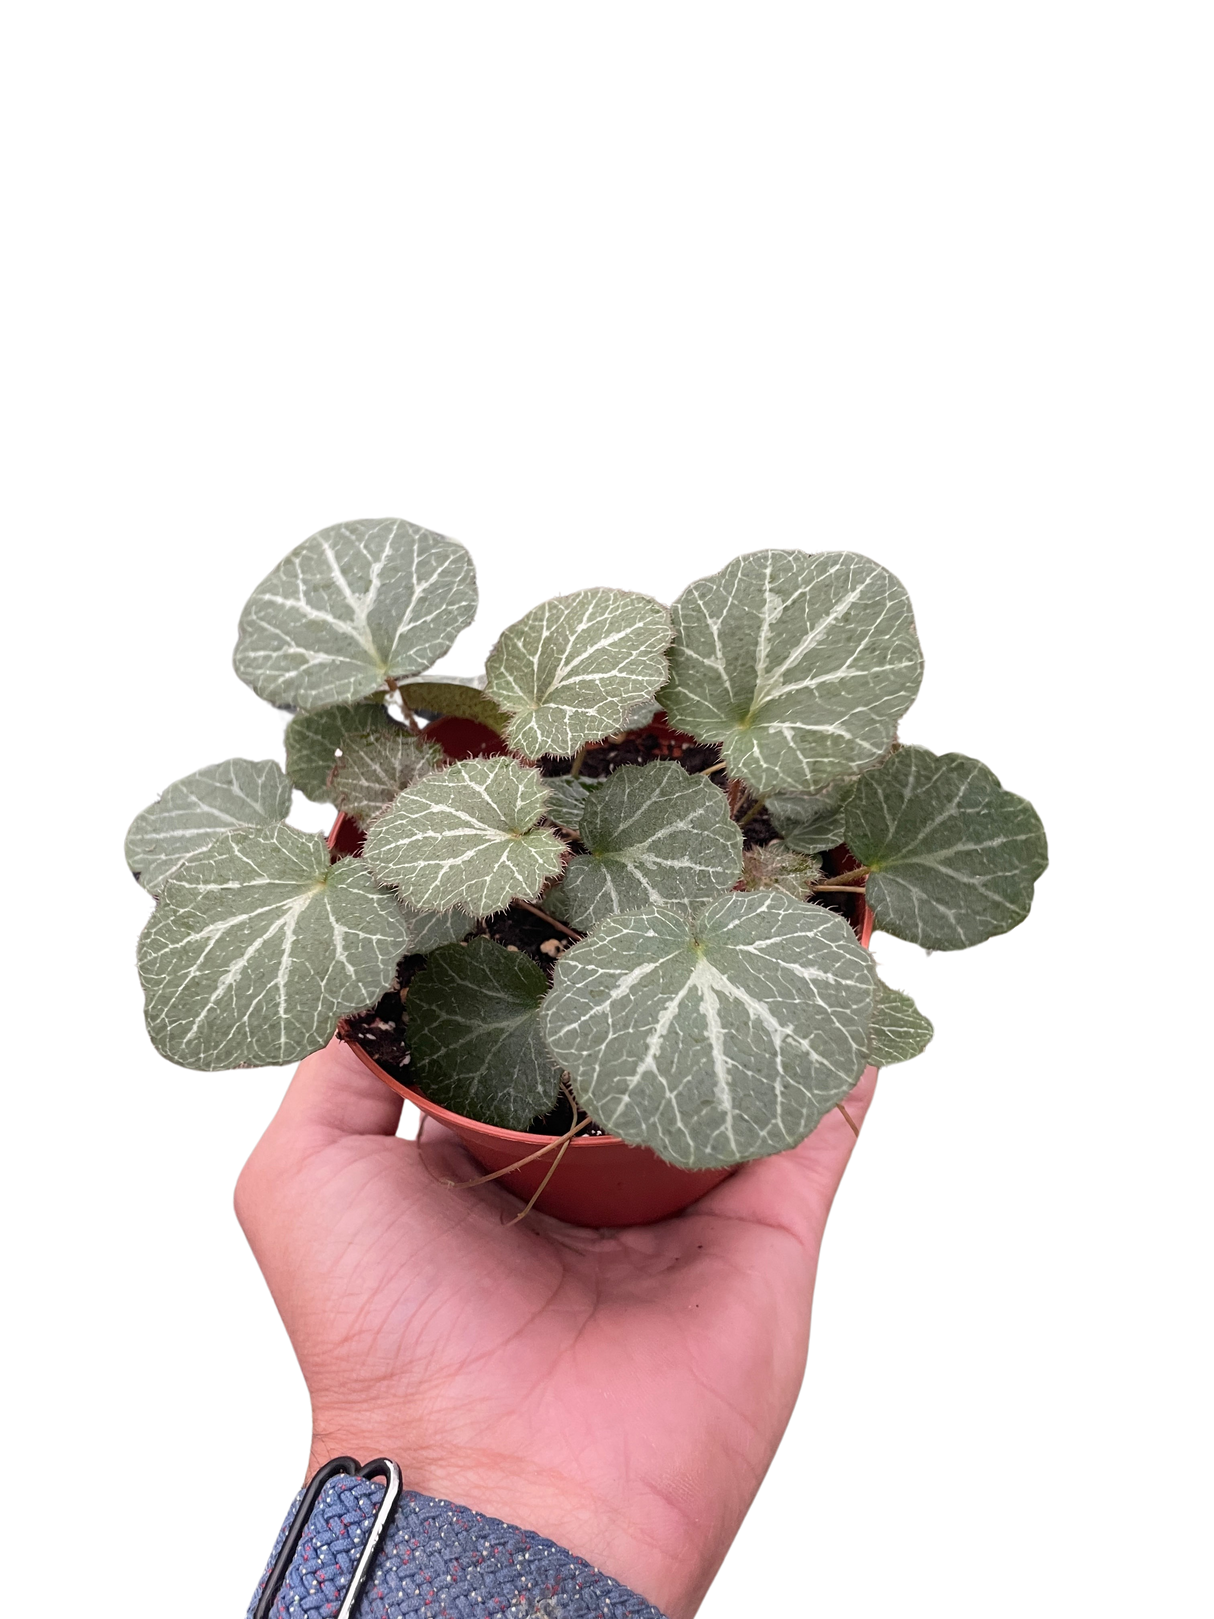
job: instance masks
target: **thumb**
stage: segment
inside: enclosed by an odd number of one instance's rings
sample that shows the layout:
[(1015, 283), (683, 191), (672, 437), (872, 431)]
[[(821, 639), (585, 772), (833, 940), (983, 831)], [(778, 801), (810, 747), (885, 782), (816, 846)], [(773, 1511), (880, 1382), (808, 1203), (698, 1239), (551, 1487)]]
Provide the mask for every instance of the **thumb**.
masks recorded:
[(870, 1066), (843, 1102), (847, 1118), (834, 1106), (801, 1144), (784, 1152), (745, 1164), (727, 1181), (693, 1206), (689, 1213), (711, 1213), (783, 1228), (816, 1251), (820, 1244), (831, 1205), (856, 1143), (858, 1132), (874, 1096), (878, 1071)]

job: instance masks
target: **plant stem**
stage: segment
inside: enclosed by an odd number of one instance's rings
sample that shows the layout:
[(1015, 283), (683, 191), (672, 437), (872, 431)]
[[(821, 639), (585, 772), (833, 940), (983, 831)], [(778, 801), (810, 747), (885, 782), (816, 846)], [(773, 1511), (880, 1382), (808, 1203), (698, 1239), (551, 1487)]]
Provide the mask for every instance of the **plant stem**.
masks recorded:
[(745, 827), (750, 821), (764, 807), (765, 799), (759, 798), (751, 807), (744, 816), (741, 817), (737, 823), (739, 827)]
[(859, 1129), (841, 1102), (837, 1108), (842, 1114), (848, 1125), (857, 1139), (859, 1134)]
[(863, 885), (851, 885), (827, 883), (814, 885), (809, 892), (814, 894), (822, 892), (835, 892), (863, 896), (865, 891)]
[(723, 759), (699, 772), (700, 775), (710, 775), (725, 768), (726, 763)]
[(855, 884), (859, 885), (855, 891), (861, 891), (863, 884), (872, 871), (866, 866), (862, 866), (846, 872), (830, 876), (825, 883), (816, 886), (824, 888), (841, 888), (845, 889), (850, 885)]
[(576, 940), (580, 940), (584, 937), (582, 933), (567, 925), (536, 906), (518, 899), (514, 899), (513, 904), (542, 920)]
[(579, 775), (583, 764), (588, 745), (587, 743), (583, 743), (577, 752), (572, 762), (570, 772), (571, 777), (576, 779)]
[(396, 680), (389, 675), (386, 679), (386, 684), (390, 693), (396, 697), (404, 720), (411, 731), (417, 737), (421, 737), (421, 729)]

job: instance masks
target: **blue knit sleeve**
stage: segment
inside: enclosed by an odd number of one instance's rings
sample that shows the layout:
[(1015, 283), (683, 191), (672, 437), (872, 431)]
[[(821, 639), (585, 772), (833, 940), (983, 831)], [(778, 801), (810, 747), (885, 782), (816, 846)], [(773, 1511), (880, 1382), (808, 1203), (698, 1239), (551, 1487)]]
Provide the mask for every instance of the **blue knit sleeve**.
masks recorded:
[[(588, 1619), (663, 1619), (655, 1606), (544, 1537), (442, 1500), (405, 1490), (396, 1505), (357, 1608), (356, 1619)], [(318, 1499), (272, 1610), (272, 1619), (334, 1619), (385, 1490), (383, 1484), (340, 1474), (328, 1482)], [(248, 1609), (252, 1613), (269, 1571), (268, 1566)], [(275, 1555), (294, 1516), (294, 1507), (276, 1542)]]

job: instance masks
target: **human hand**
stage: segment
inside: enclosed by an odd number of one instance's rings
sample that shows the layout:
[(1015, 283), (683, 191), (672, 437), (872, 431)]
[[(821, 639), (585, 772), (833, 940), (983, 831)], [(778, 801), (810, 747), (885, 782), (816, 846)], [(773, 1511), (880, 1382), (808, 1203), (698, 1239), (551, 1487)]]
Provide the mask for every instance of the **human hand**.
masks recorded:
[[(803, 1377), (819, 1247), (826, 1217), (855, 1140), (847, 1122), (833, 1110), (800, 1147), (747, 1165), (681, 1215), (655, 1225), (603, 1232), (572, 1227), (535, 1212), (511, 1225), (520, 1204), (495, 1183), (457, 1191), (439, 1181), (470, 1179), (480, 1172), (449, 1132), (427, 1129), (424, 1147), (396, 1137), (401, 1101), (337, 1041), (304, 1062), (237, 1184), (236, 1210), (291, 1338), (313, 1402), (312, 1470), (337, 1454), (396, 1458), (406, 1486), (540, 1532), (640, 1593), (674, 1619), (693, 1615), (742, 1521), (787, 1424)], [(848, 1097), (848, 1113), (859, 1124), (874, 1087), (866, 1080)]]

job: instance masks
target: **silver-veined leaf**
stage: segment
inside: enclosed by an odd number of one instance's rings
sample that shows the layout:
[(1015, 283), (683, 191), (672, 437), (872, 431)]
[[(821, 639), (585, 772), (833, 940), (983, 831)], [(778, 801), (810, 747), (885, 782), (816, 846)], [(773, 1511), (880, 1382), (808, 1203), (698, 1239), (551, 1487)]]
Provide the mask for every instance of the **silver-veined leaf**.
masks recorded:
[(670, 652), (671, 683), (658, 696), (671, 724), (705, 742), (720, 742), (730, 771), (762, 795), (788, 790), (816, 793), (841, 776), (852, 775), (877, 761), (890, 747), (897, 724), (918, 692), (923, 662), (906, 591), (892, 574), (867, 558), (850, 552), (761, 551), (736, 559), (722, 571), (690, 586), (674, 606), (675, 640)]
[(439, 534), (398, 519), (352, 521), (323, 529), (295, 548), (258, 586), (242, 612), (234, 663), (238, 676), (274, 705), (310, 709), (354, 701), (384, 687), (389, 676), (399, 680), (428, 669), (450, 646), (475, 615), (477, 596), (473, 563), (463, 546)]
[(291, 784), (275, 762), (233, 758), (193, 773), (171, 784), (160, 798), (137, 816), (128, 830), (125, 845), (126, 861), (143, 886), (156, 895), (185, 860), (207, 848), (224, 833), (282, 821), (291, 808)]
[(456, 681), (432, 676), (427, 681), (405, 683), (400, 689), (405, 701), (415, 713), (461, 718), (481, 724), (503, 735), (509, 717), (480, 687), (467, 681)]
[(378, 876), (419, 909), (437, 911), (457, 906), (472, 916), (485, 916), (503, 908), (514, 898), (534, 900), (546, 880), (561, 873), (566, 847), (557, 834), (536, 824), (546, 807), (547, 793), (541, 773), (507, 757), (465, 760), (431, 774), (404, 792), (370, 828), (363, 854)]
[(562, 886), (572, 924), (584, 932), (612, 913), (706, 900), (731, 889), (742, 875), (742, 832), (731, 820), (726, 795), (703, 776), (692, 776), (673, 762), (655, 762), (643, 766), (625, 765), (586, 799), (577, 834), (588, 852), (572, 860)]
[(394, 724), (390, 730), (347, 738), (340, 758), (331, 771), (330, 786), (335, 806), (364, 825), (389, 805), (401, 791), (442, 764), (444, 755), (440, 746), (417, 738), (402, 724)]
[(582, 744), (619, 731), (635, 706), (652, 698), (666, 678), (665, 651), (673, 634), (667, 609), (647, 596), (619, 590), (592, 588), (542, 603), (503, 633), (487, 660), (487, 694), (511, 716), (505, 735), (511, 747), (526, 758), (573, 754)]
[(880, 1068), (911, 1060), (922, 1052), (933, 1037), (934, 1029), (930, 1021), (920, 1013), (910, 995), (891, 989), (878, 979), (868, 1055), (870, 1063)]
[(751, 847), (743, 852), (743, 886), (746, 891), (778, 890), (798, 899), (807, 899), (813, 884), (822, 877), (822, 863), (813, 855), (798, 853), (778, 838), (767, 844)]
[(854, 784), (849, 782), (843, 785), (830, 787), (821, 794), (782, 792), (770, 795), (764, 803), (772, 824), (790, 849), (803, 854), (818, 854), (844, 843), (845, 833), (843, 805)]
[(1031, 803), (1003, 789), (987, 766), (960, 754), (935, 755), (922, 747), (907, 746), (861, 778), (846, 805), (846, 842), (858, 861), (870, 869), (865, 892), (879, 928), (930, 949), (952, 950), (969, 947), (1018, 925), (1031, 908), (1034, 883), (1046, 868), (1048, 857), (1044, 829)]
[(398, 902), (405, 920), (406, 940), (402, 954), (428, 954), (445, 945), (459, 942), (470, 933), (474, 925), (473, 917), (457, 909), (436, 912), (420, 911), (398, 896)]
[(381, 699), (351, 705), (342, 704), (294, 716), (287, 725), (284, 738), (287, 773), (294, 785), (310, 799), (317, 802), (333, 802), (329, 781), (334, 767), (350, 740), (360, 736), (390, 734), (400, 726), (390, 716)]
[(673, 908), (611, 917), (561, 958), (543, 1011), (546, 1037), (557, 1060), (569, 1070), (578, 1101), (603, 1127), (687, 1169), (713, 1167), (776, 1153), (799, 1142), (853, 1086), (866, 1066), (875, 977), (870, 959), (840, 916), (772, 891), (758, 894), (731, 894), (712, 902), (694, 919)]
[(280, 824), (248, 832), (226, 835), (181, 867), (166, 888), (139, 941), (139, 970), (145, 993), (147, 1026), (157, 1050), (182, 1067), (207, 1070), (282, 1064), (300, 1059), (329, 1041), (341, 1017), (374, 1003), (390, 985), (407, 941), (406, 919), (392, 894), (377, 887), (364, 861), (349, 858), (332, 864), (323, 840)]
[(548, 791), (548, 802), (545, 814), (553, 823), (573, 833), (577, 832), (583, 811), (592, 791), (581, 779), (568, 775), (557, 777), (546, 777), (545, 781)]
[(437, 950), (410, 983), (406, 1006), (412, 1075), (430, 1100), (463, 1115), (504, 1129), (522, 1130), (556, 1104), (561, 1072), (547, 1049), (540, 1026), (539, 1007), (549, 987), (544, 972), (529, 958), (481, 937), (463, 946), (456, 945)]

